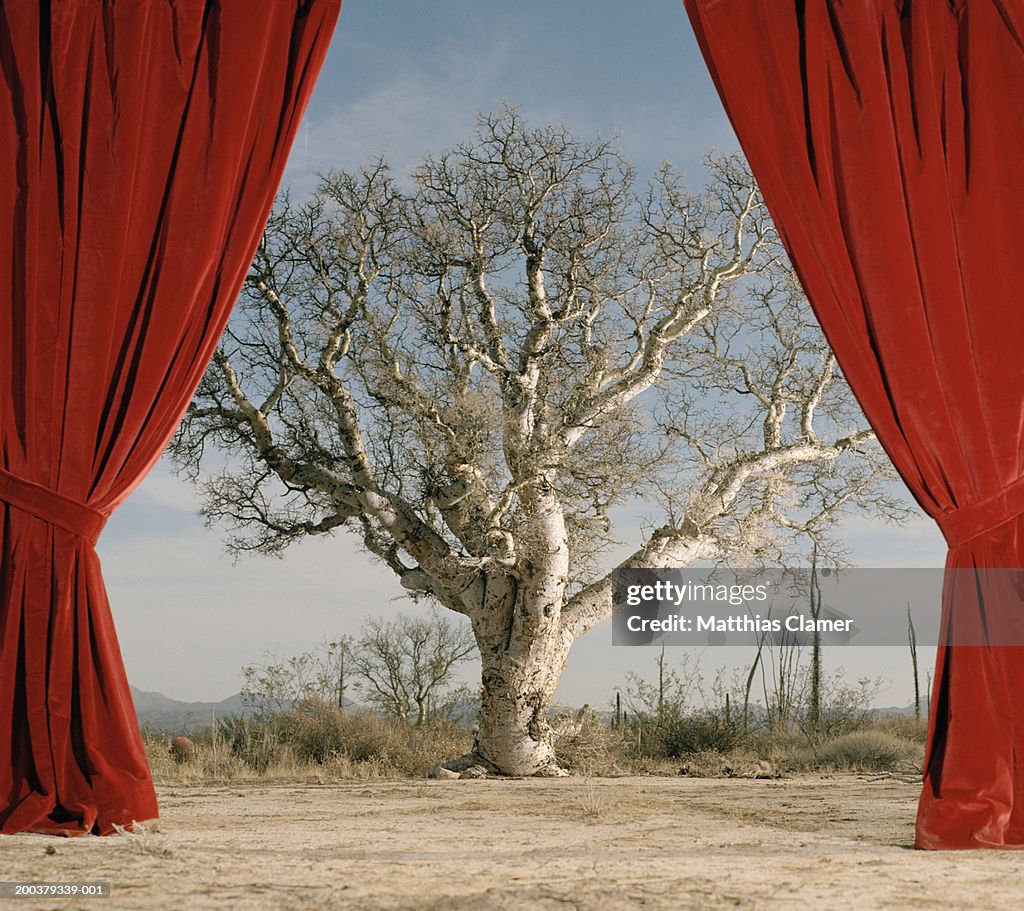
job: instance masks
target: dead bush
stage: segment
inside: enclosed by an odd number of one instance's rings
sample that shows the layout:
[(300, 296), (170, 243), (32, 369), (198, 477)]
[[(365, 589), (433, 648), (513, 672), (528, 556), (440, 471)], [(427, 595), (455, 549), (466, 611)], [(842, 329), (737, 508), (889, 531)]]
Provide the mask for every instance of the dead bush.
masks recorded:
[(553, 717), (551, 721), (555, 754), (560, 764), (570, 771), (587, 775), (610, 776), (622, 774), (629, 766), (627, 743), (622, 730), (609, 727), (587, 706), (576, 712), (564, 712)]
[(850, 733), (827, 743), (820, 749), (819, 761), (835, 768), (855, 771), (895, 771), (904, 769), (916, 762), (920, 766), (921, 754), (920, 745), (879, 730), (871, 730)]
[(874, 729), (891, 734), (902, 739), (922, 744), (926, 742), (928, 729), (927, 720), (923, 718), (916, 718), (912, 715), (898, 715), (894, 714), (885, 716), (875, 721)]

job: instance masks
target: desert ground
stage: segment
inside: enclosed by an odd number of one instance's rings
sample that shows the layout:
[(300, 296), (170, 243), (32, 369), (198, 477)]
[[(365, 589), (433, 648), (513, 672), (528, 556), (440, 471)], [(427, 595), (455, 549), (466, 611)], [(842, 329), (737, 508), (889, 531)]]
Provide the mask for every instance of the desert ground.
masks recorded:
[(109, 899), (7, 899), (11, 909), (190, 909), (393, 909), (489, 911), (493, 909), (930, 909), (1015, 908), (1024, 905), (1024, 853), (998, 851), (937, 853), (912, 850), (917, 783), (909, 776), (843, 774), (764, 780), (637, 777), (612, 779), (410, 781), (374, 780), (316, 784), (190, 786), (161, 789), (162, 819), (133, 835), (63, 839), (30, 835), (0, 836), (0, 880), (110, 882)]

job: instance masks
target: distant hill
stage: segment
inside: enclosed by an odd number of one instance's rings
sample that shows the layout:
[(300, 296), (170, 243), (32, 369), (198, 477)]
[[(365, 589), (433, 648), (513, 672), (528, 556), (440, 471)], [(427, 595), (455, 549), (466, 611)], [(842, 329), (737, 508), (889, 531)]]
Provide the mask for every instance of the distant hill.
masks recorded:
[[(173, 699), (159, 692), (141, 691), (134, 687), (130, 687), (140, 728), (144, 731), (178, 733), (196, 733), (211, 726), (214, 720), (221, 720), (229, 716), (251, 714), (251, 710), (245, 707), (240, 693), (217, 702), (186, 702)], [(346, 710), (355, 710), (361, 708), (355, 701), (346, 699)]]
[[(915, 711), (914, 705), (912, 703), (905, 706), (897, 706), (879, 707), (872, 709), (876, 717), (880, 718), (894, 715), (907, 716), (914, 715)], [(926, 718), (927, 712), (925, 699), (922, 696), (922, 703), (920, 709), (922, 718)]]
[(178, 733), (199, 731), (210, 726), (214, 719), (221, 719), (229, 715), (247, 714), (240, 693), (218, 702), (185, 702), (173, 699), (157, 692), (147, 692), (131, 687), (131, 692), (140, 726), (143, 730), (158, 731), (168, 731)]

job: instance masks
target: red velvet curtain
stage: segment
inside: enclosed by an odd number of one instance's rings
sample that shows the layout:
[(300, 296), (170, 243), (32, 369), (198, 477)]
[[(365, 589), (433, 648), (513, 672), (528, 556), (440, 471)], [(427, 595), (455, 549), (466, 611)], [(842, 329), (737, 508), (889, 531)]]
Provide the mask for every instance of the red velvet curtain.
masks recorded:
[(221, 334), (265, 224), (288, 152), (330, 40), (341, 0), (0, 0), (0, 520), (0, 832), (36, 831), (60, 834), (101, 833), (158, 815), (156, 802), (94, 547), (104, 523), (158, 459), (187, 405)]
[[(809, 298), (845, 372), (879, 438), (918, 501), (941, 527), (949, 545), (943, 604), (944, 643), (939, 650), (924, 782), (917, 822), (917, 845), (926, 849), (1024, 845), (1024, 650), (1001, 645), (1023, 616), (1021, 595), (988, 568), (1024, 567), (1024, 449), (1024, 308), (1020, 286), (1020, 205), (1024, 188), (1024, 1), (1011, 0), (684, 0), (705, 58)], [(966, 640), (985, 643), (971, 647), (951, 645)]]

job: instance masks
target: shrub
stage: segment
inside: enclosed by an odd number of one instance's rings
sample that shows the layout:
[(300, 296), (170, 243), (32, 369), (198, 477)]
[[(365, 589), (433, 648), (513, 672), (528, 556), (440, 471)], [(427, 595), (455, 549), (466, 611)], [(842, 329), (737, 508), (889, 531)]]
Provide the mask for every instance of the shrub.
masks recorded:
[(825, 744), (819, 754), (820, 761), (836, 768), (860, 771), (892, 771), (910, 764), (921, 759), (919, 746), (883, 731), (871, 730), (851, 733)]
[(609, 727), (587, 706), (578, 711), (560, 713), (551, 719), (554, 750), (559, 763), (572, 772), (578, 772), (588, 775), (612, 775), (621, 774), (627, 751), (623, 731)]
[(806, 737), (801, 734), (790, 732), (759, 730), (752, 733), (745, 738), (745, 742), (759, 759), (770, 762), (781, 770), (788, 772), (802, 771), (814, 767), (817, 761), (816, 756)]
[(221, 721), (216, 739), (222, 746), (224, 756), (260, 775), (273, 776), (317, 769), (344, 777), (376, 777), (382, 775), (424, 776), (435, 764), (467, 753), (472, 745), (472, 736), (453, 723), (440, 721), (413, 726), (403, 721), (382, 719), (372, 712), (345, 713), (319, 699), (303, 700), (292, 709), (255, 718), (233, 717)]
[(893, 714), (879, 718), (875, 723), (875, 729), (887, 732), (902, 739), (922, 744), (926, 742), (928, 730), (927, 719), (919, 719), (911, 715), (899, 715)]
[(265, 773), (270, 767), (279, 763), (282, 757), (281, 745), (277, 734), (269, 724), (261, 723), (242, 716), (231, 716), (219, 722), (218, 737), (227, 747), (231, 755), (259, 774)]
[(666, 720), (661, 726), (660, 737), (662, 749), (667, 757), (674, 758), (700, 753), (726, 753), (732, 750), (739, 744), (740, 734), (734, 726), (712, 712), (705, 710), (699, 710)]
[(194, 733), (191, 738), (194, 748), (192, 759), (184, 763), (177, 762), (169, 750), (171, 740), (168, 736), (148, 733), (143, 738), (153, 777), (160, 782), (197, 782), (207, 780), (231, 780), (251, 774), (249, 767), (234, 754), (229, 744), (221, 738), (212, 736), (210, 730), (205, 730), (200, 733)]
[(178, 764), (182, 764), (192, 762), (195, 758), (196, 747), (194, 742), (189, 738), (182, 735), (174, 737), (171, 741), (169, 751), (172, 760)]
[(269, 726), (276, 734), (279, 742), (290, 746), (297, 760), (320, 764), (346, 751), (346, 715), (324, 702), (317, 700), (304, 700), (293, 709), (285, 711), (270, 719)]

